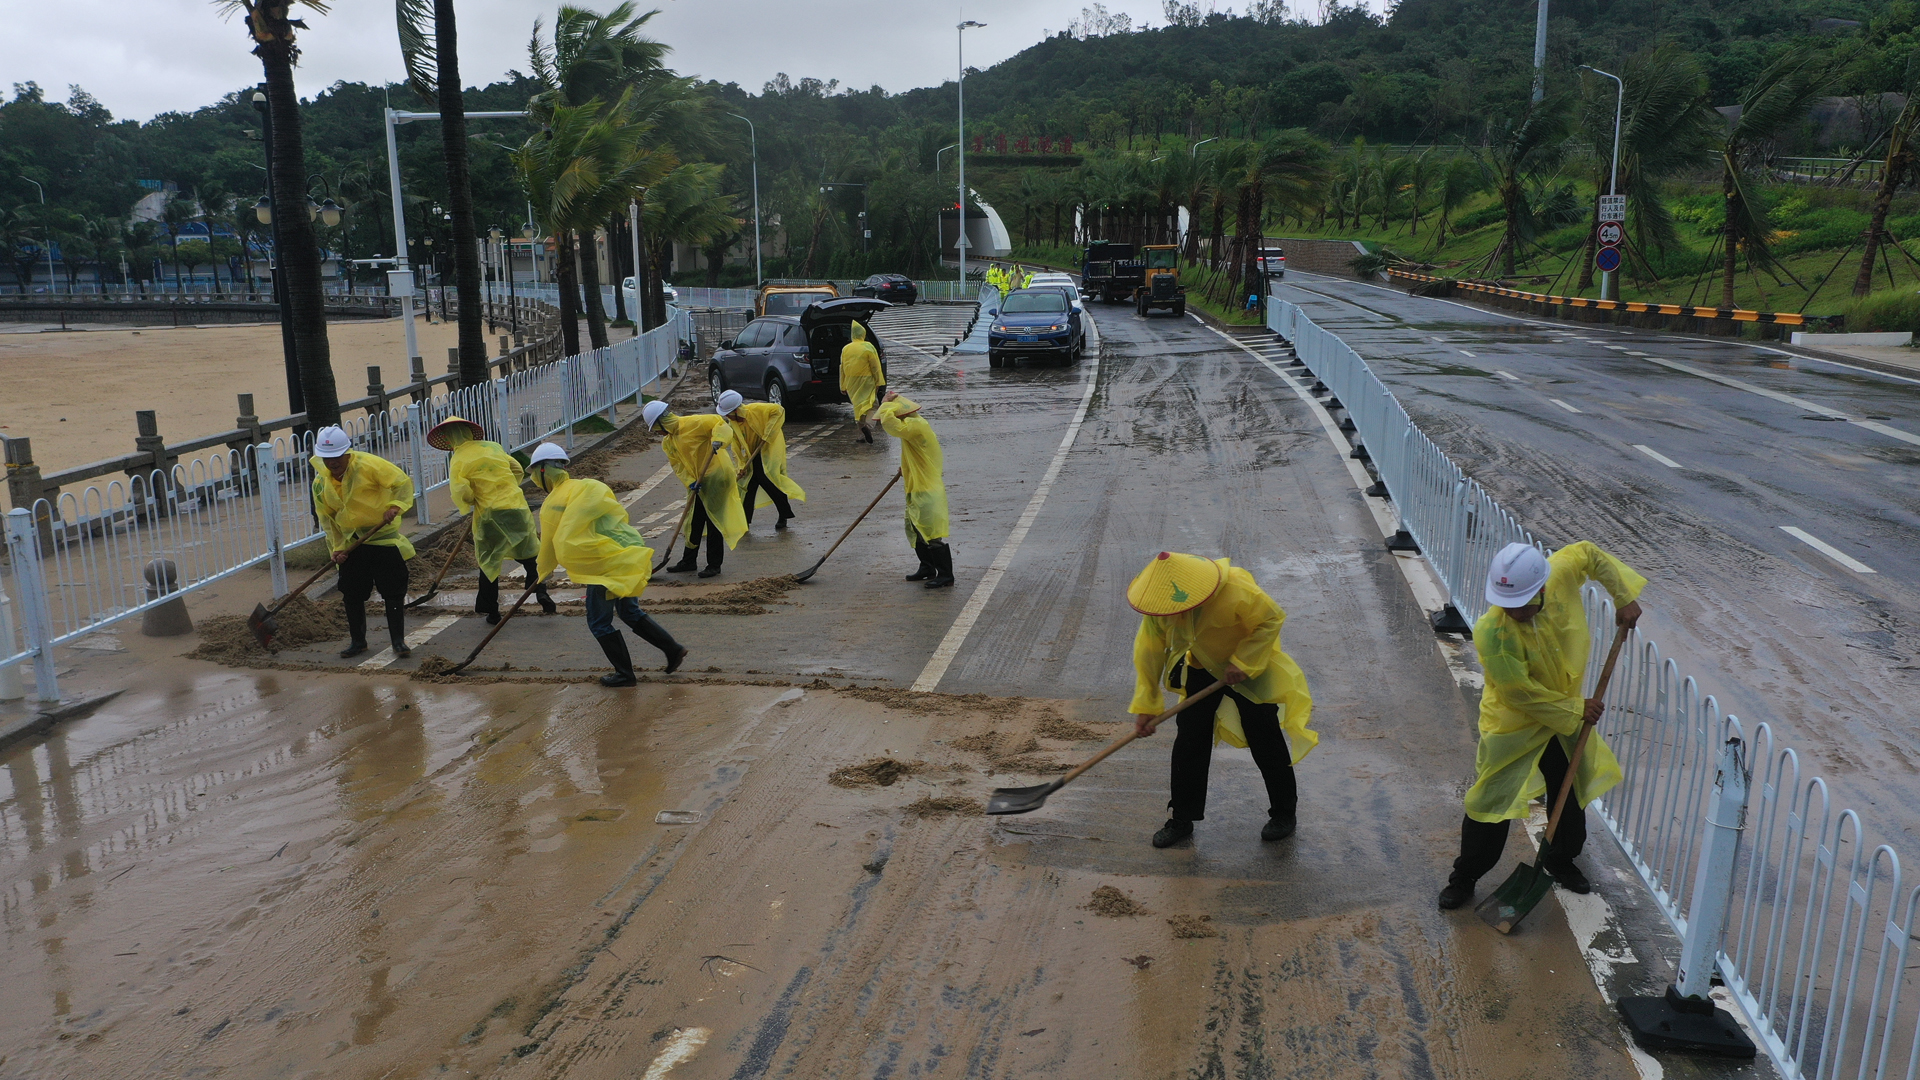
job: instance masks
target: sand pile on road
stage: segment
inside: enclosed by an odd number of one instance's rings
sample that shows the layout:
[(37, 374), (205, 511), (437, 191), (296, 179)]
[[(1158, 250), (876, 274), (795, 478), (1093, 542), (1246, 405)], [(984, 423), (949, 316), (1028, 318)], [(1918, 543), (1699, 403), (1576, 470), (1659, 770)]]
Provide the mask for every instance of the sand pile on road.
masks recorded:
[(1041, 738), (1065, 741), (1092, 741), (1100, 738), (1101, 734), (1087, 725), (1065, 719), (1056, 715), (1049, 715), (1041, 720), (1036, 726), (1034, 734)]
[(672, 590), (700, 587), (695, 584), (655, 581), (650, 586), (664, 590), (647, 599), (646, 606), (650, 613), (748, 615), (767, 614), (769, 609), (762, 605), (783, 602), (785, 597), (798, 583), (793, 575), (774, 575), (692, 596), (677, 596)]
[(635, 489), (640, 485), (630, 480), (610, 478), (606, 473), (621, 458), (642, 452), (652, 445), (653, 439), (643, 423), (629, 423), (625, 432), (606, 445), (572, 460), (567, 471), (572, 477), (598, 480), (606, 484), (617, 494)]
[(956, 796), (926, 796), (908, 805), (905, 809), (911, 816), (922, 819), (952, 816), (978, 816), (985, 812), (979, 801)]
[(421, 660), (418, 666), (417, 675), (423, 678), (428, 678), (448, 674), (457, 666), (455, 662), (445, 657), (436, 655), (430, 655)]
[(1177, 939), (1201, 939), (1222, 937), (1221, 933), (1210, 925), (1210, 915), (1176, 915), (1165, 920), (1172, 929), (1173, 936)]
[(1116, 887), (1109, 885), (1104, 885), (1093, 890), (1089, 902), (1081, 908), (1104, 917), (1131, 917), (1152, 914), (1150, 910)]
[(921, 761), (905, 762), (887, 757), (876, 757), (857, 765), (845, 766), (835, 770), (829, 776), (829, 783), (839, 787), (850, 788), (866, 786), (888, 786), (928, 768), (927, 764)]
[(991, 755), (996, 751), (1001, 735), (996, 729), (985, 732), (967, 736), (954, 740), (951, 744), (954, 748), (964, 751)]
[[(274, 651), (346, 638), (347, 629), (343, 612), (337, 604), (319, 605), (303, 596), (295, 599), (273, 617), (280, 629), (274, 638)], [(268, 658), (273, 653), (261, 648), (247, 624), (247, 617), (222, 615), (205, 618), (198, 622), (200, 645), (185, 655), (190, 658), (233, 664)]]
[[(466, 542), (469, 537), (469, 526), (461, 525), (449, 530), (431, 548), (417, 548), (415, 557), (408, 562), (410, 593), (416, 597), (430, 588), (444, 565), (448, 567), (445, 585), (453, 579), (478, 568), (471, 543)], [(449, 567), (447, 561), (449, 550), (457, 544), (460, 548)]]

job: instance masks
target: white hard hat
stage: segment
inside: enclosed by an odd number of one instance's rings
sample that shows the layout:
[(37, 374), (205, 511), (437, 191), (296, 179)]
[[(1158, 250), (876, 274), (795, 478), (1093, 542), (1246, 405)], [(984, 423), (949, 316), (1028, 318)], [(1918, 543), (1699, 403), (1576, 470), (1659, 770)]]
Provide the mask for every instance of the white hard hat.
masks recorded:
[(351, 440), (347, 433), (339, 426), (326, 426), (319, 431), (314, 445), (316, 454), (323, 458), (337, 458), (347, 453), (351, 448)]
[(731, 413), (742, 406), (744, 398), (735, 390), (726, 390), (720, 394), (716, 400), (716, 412), (723, 416)]
[(646, 426), (650, 429), (656, 424), (662, 415), (668, 411), (668, 404), (662, 400), (656, 400), (647, 403), (643, 408), (642, 413)]
[(565, 449), (552, 442), (543, 442), (534, 449), (529, 458), (529, 466), (536, 465), (550, 461), (565, 463), (569, 461), (569, 456)]
[(1535, 547), (1517, 542), (1509, 544), (1494, 556), (1489, 568), (1485, 595), (1489, 604), (1501, 607), (1521, 607), (1531, 601), (1548, 580), (1549, 568), (1546, 557)]

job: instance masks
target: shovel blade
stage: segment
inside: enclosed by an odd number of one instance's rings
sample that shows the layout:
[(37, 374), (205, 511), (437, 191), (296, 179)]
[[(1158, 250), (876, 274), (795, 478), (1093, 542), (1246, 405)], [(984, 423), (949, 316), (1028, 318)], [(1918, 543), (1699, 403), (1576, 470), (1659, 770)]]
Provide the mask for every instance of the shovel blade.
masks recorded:
[(990, 815), (1011, 815), (1028, 813), (1038, 809), (1044, 805), (1047, 798), (1063, 785), (1057, 781), (1051, 783), (1028, 787), (995, 789), (987, 802), (986, 813)]
[(407, 609), (413, 609), (425, 604), (438, 594), (438, 589), (436, 588), (408, 602), (403, 606)]
[(263, 649), (271, 650), (273, 641), (279, 630), (277, 622), (265, 606), (257, 603), (255, 608), (246, 621), (248, 628)]
[(1494, 892), (1476, 906), (1476, 914), (1489, 925), (1504, 934), (1511, 934), (1533, 909), (1552, 889), (1553, 879), (1541, 865), (1521, 863)]
[(819, 570), (826, 560), (824, 556), (823, 558), (807, 569), (794, 575), (794, 581), (797, 583), (808, 581)]

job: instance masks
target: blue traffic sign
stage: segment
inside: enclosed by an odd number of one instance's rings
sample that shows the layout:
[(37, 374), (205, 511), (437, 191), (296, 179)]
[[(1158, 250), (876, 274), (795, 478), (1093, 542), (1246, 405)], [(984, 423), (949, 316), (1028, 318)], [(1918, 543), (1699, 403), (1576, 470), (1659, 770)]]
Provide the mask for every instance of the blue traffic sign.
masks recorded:
[(1614, 272), (1620, 267), (1622, 259), (1620, 249), (1612, 247), (1602, 247), (1596, 252), (1595, 261), (1596, 267), (1603, 272)]

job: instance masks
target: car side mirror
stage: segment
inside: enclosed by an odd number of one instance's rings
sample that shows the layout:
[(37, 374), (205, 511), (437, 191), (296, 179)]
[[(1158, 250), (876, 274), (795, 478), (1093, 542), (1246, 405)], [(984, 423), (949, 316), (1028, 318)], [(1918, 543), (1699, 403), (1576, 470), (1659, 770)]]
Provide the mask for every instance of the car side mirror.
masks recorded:
[(728, 340), (724, 340), (719, 343), (719, 348), (725, 350), (732, 350), (736, 343), (730, 339)]
[(989, 308), (987, 314), (990, 316), (997, 316), (999, 313), (999, 309), (995, 308)]

